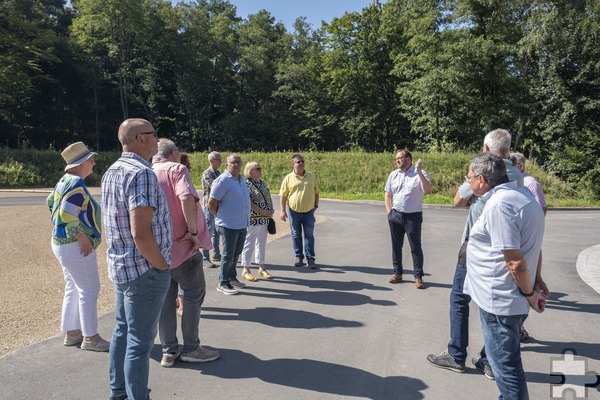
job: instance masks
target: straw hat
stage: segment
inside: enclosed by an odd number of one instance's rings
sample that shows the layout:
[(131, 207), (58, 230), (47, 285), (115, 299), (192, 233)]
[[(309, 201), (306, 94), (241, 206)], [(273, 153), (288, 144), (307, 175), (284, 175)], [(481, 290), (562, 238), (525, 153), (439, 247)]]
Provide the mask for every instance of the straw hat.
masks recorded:
[(75, 167), (83, 163), (91, 157), (98, 154), (90, 151), (83, 142), (77, 142), (68, 146), (61, 154), (67, 164), (65, 171)]

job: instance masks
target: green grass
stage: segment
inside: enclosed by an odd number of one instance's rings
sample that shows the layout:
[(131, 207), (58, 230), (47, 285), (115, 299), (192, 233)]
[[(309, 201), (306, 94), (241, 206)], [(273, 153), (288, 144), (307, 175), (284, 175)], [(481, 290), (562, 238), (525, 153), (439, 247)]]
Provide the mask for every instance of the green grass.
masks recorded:
[[(394, 154), (390, 152), (382, 153), (370, 153), (361, 151), (345, 152), (309, 152), (302, 153), (306, 160), (306, 169), (316, 174), (321, 192), (321, 197), (346, 200), (383, 200), (385, 183), (389, 174), (394, 168)], [(0, 148), (0, 187), (53, 187), (63, 173), (64, 163), (58, 151), (20, 150)], [(433, 194), (424, 196), (424, 202), (431, 204), (451, 204), (458, 186), (462, 183), (467, 172), (469, 160), (475, 155), (463, 152), (445, 153), (427, 153), (413, 152), (413, 160), (422, 159), (423, 169), (427, 171), (433, 183)], [(538, 179), (544, 189), (549, 207), (600, 207), (600, 202), (589, 200), (589, 195), (581, 190), (577, 190), (544, 171), (534, 163), (527, 163), (527, 172)], [(258, 161), (263, 168), (263, 176), (273, 194), (278, 193), (280, 184), (284, 176), (292, 170), (291, 160), (292, 152), (280, 152), (266, 153), (252, 152), (241, 154), (244, 163), (251, 161)], [(102, 152), (96, 158), (97, 163), (94, 174), (87, 179), (88, 185), (99, 186), (101, 177), (110, 164), (119, 157), (119, 152)], [(208, 167), (207, 153), (190, 153), (190, 161), (192, 166), (191, 175), (196, 187), (201, 187), (201, 174)], [(224, 160), (228, 153), (222, 152)]]

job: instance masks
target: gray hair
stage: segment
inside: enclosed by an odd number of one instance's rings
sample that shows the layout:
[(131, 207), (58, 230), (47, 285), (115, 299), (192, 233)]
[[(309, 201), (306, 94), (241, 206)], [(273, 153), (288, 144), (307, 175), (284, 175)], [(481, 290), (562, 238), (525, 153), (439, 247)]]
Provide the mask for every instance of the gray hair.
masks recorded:
[(505, 159), (509, 157), (510, 146), (511, 142), (511, 135), (507, 130), (503, 129), (495, 129), (490, 132), (486, 135), (484, 139), (484, 143), (489, 149), (489, 151)]
[(213, 151), (208, 154), (208, 158), (209, 162), (216, 158), (218, 157), (216, 156), (221, 156), (221, 154), (220, 153), (216, 151)]
[(471, 167), (472, 171), (475, 176), (479, 175), (484, 177), (486, 183), (492, 188), (501, 184), (509, 181), (504, 160), (495, 154), (489, 152), (485, 152), (479, 154), (472, 159), (471, 160)]
[(521, 164), (525, 165), (525, 158), (523, 154), (519, 152), (513, 152), (512, 154), (511, 152), (509, 158), (513, 165)]
[(163, 158), (168, 158), (171, 154), (173, 151), (177, 149), (177, 147), (173, 141), (168, 139), (162, 138), (160, 138), (158, 144), (158, 150), (156, 155)]

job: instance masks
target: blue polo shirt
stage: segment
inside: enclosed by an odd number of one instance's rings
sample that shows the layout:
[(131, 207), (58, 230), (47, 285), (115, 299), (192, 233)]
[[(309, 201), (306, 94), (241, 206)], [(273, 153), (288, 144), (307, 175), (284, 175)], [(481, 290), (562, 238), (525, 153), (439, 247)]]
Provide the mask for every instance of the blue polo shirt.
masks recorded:
[(246, 229), (250, 223), (250, 197), (245, 180), (241, 174), (237, 180), (227, 169), (218, 177), (213, 182), (210, 194), (210, 197), (219, 200), (217, 215), (215, 219), (215, 224), (230, 229)]

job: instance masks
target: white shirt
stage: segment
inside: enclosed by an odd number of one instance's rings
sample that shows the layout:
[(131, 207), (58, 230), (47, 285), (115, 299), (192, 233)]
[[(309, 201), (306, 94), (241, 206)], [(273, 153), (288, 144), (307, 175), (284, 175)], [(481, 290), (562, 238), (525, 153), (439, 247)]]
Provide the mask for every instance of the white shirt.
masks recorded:
[(507, 267), (502, 250), (521, 250), (525, 257), (531, 282), (534, 283), (544, 230), (544, 215), (539, 205), (528, 190), (517, 186), (517, 182), (510, 182), (497, 186), (482, 197), (487, 202), (482, 213), (471, 229), (467, 251), (467, 274), (464, 287), (464, 293), (469, 294), (480, 308), (491, 314), (506, 316), (527, 314), (529, 310), (527, 299), (519, 293), (517, 284)]
[[(392, 194), (393, 198), (392, 208), (398, 212), (409, 213), (422, 212), (423, 194), (424, 192), (416, 169), (412, 165), (405, 173), (399, 168), (390, 173), (385, 186), (385, 192)], [(422, 170), (423, 174), (428, 181), (430, 180), (426, 172)]]

